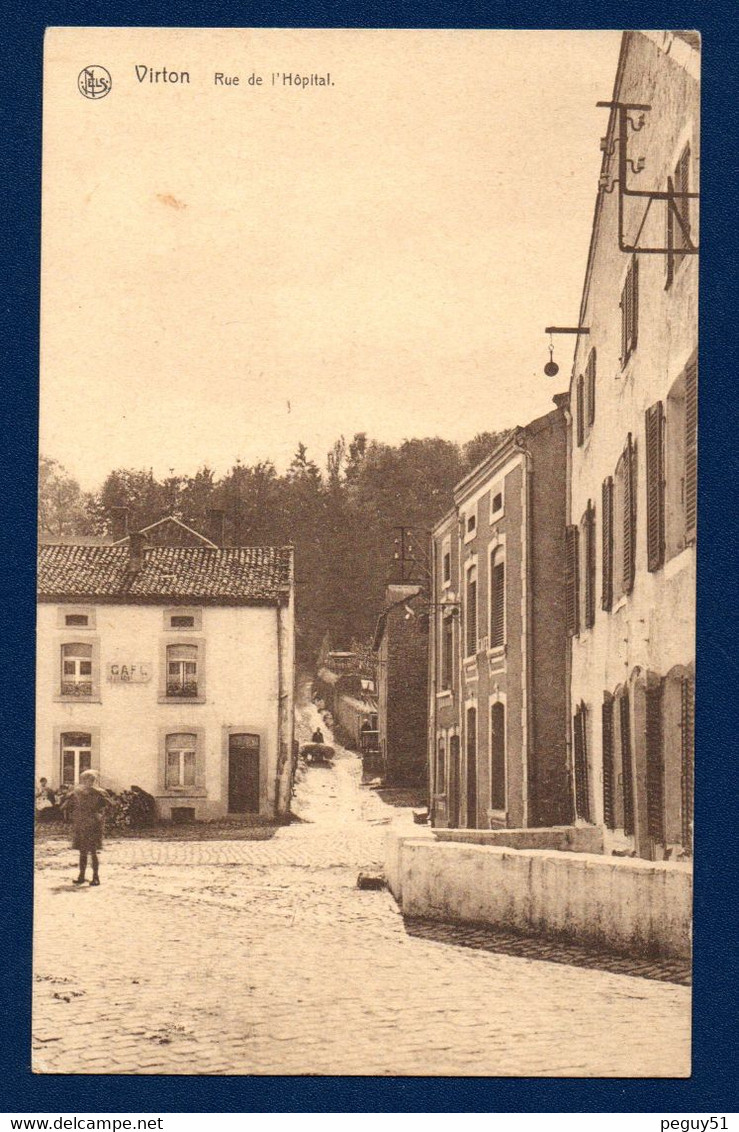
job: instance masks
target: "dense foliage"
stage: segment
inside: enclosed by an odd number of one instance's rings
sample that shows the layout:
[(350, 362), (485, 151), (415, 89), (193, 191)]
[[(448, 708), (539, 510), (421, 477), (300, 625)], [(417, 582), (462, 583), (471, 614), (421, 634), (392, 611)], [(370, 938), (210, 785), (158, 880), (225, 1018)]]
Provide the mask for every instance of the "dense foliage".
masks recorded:
[[(421, 560), (428, 544), (424, 533), (451, 507), (453, 485), (501, 442), (504, 434), (481, 433), (464, 447), (438, 438), (406, 440), (397, 447), (369, 440), (360, 432), (347, 444), (342, 437), (334, 444), (321, 470), (301, 443), (287, 471), (280, 475), (269, 461), (248, 466), (238, 461), (220, 480), (205, 466), (193, 476), (174, 476), (158, 481), (151, 471), (126, 469), (112, 470), (98, 492), (85, 495), (55, 460), (42, 461), (39, 535), (44, 540), (110, 535), (112, 507), (128, 507), (132, 529), (140, 528), (174, 511), (194, 528), (208, 532), (208, 512), (216, 507), (225, 513), (225, 541), (227, 545), (295, 545), (296, 558), (296, 594), (299, 654), (303, 661), (312, 661), (327, 633), (334, 648), (348, 648), (353, 640), (367, 640), (372, 634), (383, 603), (383, 590), (388, 580), (398, 580), (395, 539), (398, 525), (416, 528), (414, 554)], [(419, 563), (414, 576), (422, 580), (423, 564)]]

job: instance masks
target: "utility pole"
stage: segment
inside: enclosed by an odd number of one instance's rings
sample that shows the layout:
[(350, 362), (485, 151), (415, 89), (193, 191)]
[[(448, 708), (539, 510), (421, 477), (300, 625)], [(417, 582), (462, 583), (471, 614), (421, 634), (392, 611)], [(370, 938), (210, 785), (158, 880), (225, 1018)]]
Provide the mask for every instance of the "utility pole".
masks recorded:
[(400, 584), (411, 583), (428, 586), (430, 578), (430, 567), (428, 547), (429, 533), (427, 529), (406, 525), (399, 525), (393, 528), (395, 532), (393, 560), (399, 575), (396, 579)]

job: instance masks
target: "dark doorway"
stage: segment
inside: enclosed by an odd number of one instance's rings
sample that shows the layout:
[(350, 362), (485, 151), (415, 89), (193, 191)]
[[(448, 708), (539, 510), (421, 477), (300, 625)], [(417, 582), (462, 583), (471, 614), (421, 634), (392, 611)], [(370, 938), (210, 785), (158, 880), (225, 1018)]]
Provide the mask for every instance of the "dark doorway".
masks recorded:
[(491, 808), (503, 812), (506, 808), (506, 777), (505, 754), (505, 709), (502, 702), (497, 702), (491, 706)]
[(258, 735), (245, 733), (234, 733), (229, 736), (228, 797), (228, 807), (230, 813), (259, 813), (259, 774), (260, 740)]
[(469, 708), (467, 712), (467, 773), (466, 777), (467, 795), (467, 828), (477, 828), (477, 747), (476, 708)]
[(450, 738), (449, 757), (449, 813), (448, 818), (450, 827), (458, 829), (460, 822), (460, 743), (459, 736), (455, 734)]

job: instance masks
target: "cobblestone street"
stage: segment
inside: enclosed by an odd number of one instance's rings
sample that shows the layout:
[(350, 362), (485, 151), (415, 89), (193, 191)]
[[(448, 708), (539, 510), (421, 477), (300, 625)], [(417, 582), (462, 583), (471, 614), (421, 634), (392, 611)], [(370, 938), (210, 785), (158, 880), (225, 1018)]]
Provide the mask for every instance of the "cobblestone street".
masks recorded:
[[(297, 821), (258, 841), (110, 840), (103, 851), (101, 888), (73, 888), (75, 855), (62, 841), (41, 842), (37, 856), (33, 1052), (34, 1071), (43, 1073), (682, 1076), (689, 1072), (690, 991), (665, 970), (649, 978), (576, 965), (543, 944), (514, 949), (475, 929), (405, 924), (388, 892), (358, 890), (357, 871), (381, 865), (383, 836), (391, 820), (410, 821), (410, 813), (391, 806), (361, 782), (361, 761), (339, 748), (334, 766), (301, 769), (296, 788)], [(302, 733), (312, 720), (305, 708)]]

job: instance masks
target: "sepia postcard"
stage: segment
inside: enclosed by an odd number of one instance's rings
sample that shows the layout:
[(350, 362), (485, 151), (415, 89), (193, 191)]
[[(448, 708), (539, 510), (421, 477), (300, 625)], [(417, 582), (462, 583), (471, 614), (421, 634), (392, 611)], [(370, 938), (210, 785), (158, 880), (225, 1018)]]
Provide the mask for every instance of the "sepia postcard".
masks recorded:
[(696, 31), (73, 28), (46, 31), (44, 70), (39, 509), (36, 705), (33, 1071), (40, 1074), (687, 1078), (690, 1074), (697, 462), (700, 38)]

